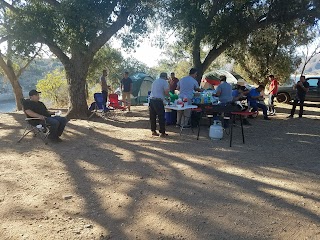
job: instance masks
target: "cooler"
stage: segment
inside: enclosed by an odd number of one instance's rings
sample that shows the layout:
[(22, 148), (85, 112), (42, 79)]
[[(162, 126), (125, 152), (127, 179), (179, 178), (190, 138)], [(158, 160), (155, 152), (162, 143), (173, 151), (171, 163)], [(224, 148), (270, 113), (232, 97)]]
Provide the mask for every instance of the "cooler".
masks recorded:
[(165, 119), (166, 125), (172, 125), (176, 124), (177, 115), (177, 111), (168, 109), (166, 109), (165, 112)]

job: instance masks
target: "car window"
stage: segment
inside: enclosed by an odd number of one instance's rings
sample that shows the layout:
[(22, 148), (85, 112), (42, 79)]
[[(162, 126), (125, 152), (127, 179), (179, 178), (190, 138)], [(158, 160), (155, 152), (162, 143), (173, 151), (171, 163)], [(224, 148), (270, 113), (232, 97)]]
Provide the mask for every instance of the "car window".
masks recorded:
[(315, 79), (311, 78), (307, 80), (309, 81), (308, 82), (311, 88), (312, 87), (320, 87), (320, 79), (316, 79), (315, 77)]

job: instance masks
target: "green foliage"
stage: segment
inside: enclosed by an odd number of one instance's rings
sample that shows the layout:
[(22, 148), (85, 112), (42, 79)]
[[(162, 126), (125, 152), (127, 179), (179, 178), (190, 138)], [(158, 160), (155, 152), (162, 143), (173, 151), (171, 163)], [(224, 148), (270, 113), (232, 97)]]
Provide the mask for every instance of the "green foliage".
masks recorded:
[[(246, 41), (238, 44), (228, 51), (228, 55), (236, 60), (236, 71), (245, 76), (247, 80), (257, 83), (267, 83), (267, 76), (271, 74), (275, 75), (281, 83), (289, 79), (290, 75), (294, 70), (300, 58), (295, 55), (295, 48), (297, 44), (307, 41), (306, 29), (299, 26), (294, 26), (291, 28), (285, 27), (282, 25), (274, 25), (267, 28), (258, 30), (249, 36)], [(302, 34), (295, 34), (296, 31), (300, 31)]]
[(64, 107), (67, 106), (68, 102), (68, 87), (66, 78), (65, 71), (64, 71), (57, 69), (52, 72), (46, 75), (44, 79), (42, 79), (38, 82), (36, 86), (37, 90), (41, 92), (41, 97), (46, 100), (50, 101), (54, 106)]
[[(180, 47), (183, 49), (192, 49), (192, 58), (194, 66), (205, 71), (218, 56), (233, 45), (247, 38), (249, 35), (257, 30), (273, 24), (290, 24), (294, 21), (299, 20), (301, 25), (310, 26), (314, 25), (320, 16), (319, 1), (299, 0), (291, 0), (275, 1), (271, 0), (263, 1), (259, 0), (247, 1), (242, 0), (226, 1), (198, 0), (193, 1), (185, 0), (171, 0), (162, 13), (166, 19), (165, 24), (169, 29), (174, 29), (180, 41)], [(201, 51), (204, 47), (208, 48), (205, 57), (202, 56)]]
[(93, 88), (98, 83), (104, 69), (108, 69), (108, 83), (114, 91), (120, 85), (120, 81), (123, 77), (124, 72), (127, 71), (131, 74), (138, 72), (144, 72), (149, 74), (152, 70), (144, 64), (136, 59), (132, 58), (124, 59), (120, 51), (113, 48), (107, 45), (99, 50), (95, 57), (90, 66), (87, 80), (89, 89)]

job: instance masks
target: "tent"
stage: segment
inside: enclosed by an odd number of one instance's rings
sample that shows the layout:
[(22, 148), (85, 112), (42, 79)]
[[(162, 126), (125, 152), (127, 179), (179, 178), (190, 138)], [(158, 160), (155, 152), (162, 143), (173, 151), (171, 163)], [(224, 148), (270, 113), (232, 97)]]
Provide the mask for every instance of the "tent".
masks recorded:
[(131, 105), (137, 105), (142, 103), (147, 102), (148, 92), (151, 91), (151, 86), (154, 80), (152, 77), (142, 72), (137, 72), (130, 76), (130, 79), (131, 77), (133, 84)]
[(232, 85), (236, 84), (238, 79), (243, 79), (241, 76), (233, 72), (231, 72), (224, 70), (214, 70), (216, 71), (209, 72), (203, 75), (203, 77), (201, 81), (201, 87), (206, 89), (211, 88), (213, 88), (213, 86), (219, 85), (220, 82), (219, 77), (221, 75), (225, 75), (227, 79), (227, 82)]

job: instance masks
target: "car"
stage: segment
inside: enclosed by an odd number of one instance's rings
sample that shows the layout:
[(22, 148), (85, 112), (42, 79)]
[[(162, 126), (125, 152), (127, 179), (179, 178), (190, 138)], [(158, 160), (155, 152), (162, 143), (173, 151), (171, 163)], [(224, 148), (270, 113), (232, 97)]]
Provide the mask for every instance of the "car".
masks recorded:
[[(311, 77), (306, 77), (306, 81), (308, 81), (309, 85), (309, 90), (306, 95), (306, 101), (316, 102), (320, 102), (320, 76), (313, 76)], [(295, 98), (296, 94), (296, 90), (292, 88), (294, 87), (292, 86), (279, 86), (278, 91), (277, 97), (276, 98), (278, 103), (288, 103)]]

